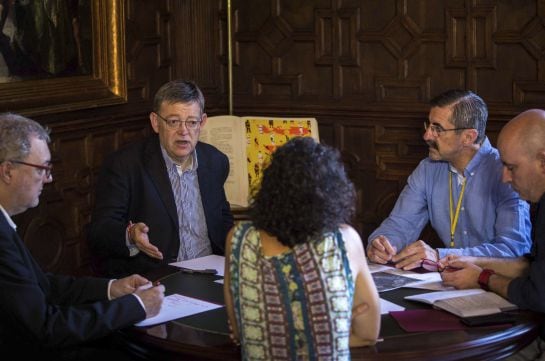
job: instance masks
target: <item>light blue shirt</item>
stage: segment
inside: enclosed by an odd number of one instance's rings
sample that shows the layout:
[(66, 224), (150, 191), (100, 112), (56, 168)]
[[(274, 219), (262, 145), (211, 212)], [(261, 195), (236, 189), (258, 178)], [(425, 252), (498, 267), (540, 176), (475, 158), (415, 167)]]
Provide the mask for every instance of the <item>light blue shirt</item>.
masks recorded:
[(178, 217), (180, 245), (177, 260), (178, 261), (186, 260), (201, 257), (212, 254), (211, 244), (208, 235), (207, 226), (202, 203), (197, 171), (198, 165), (198, 159), (196, 151), (192, 153), (190, 166), (186, 168), (176, 165), (168, 155), (163, 147), (161, 146), (162, 153), (165, 161), (169, 178), (172, 186)]
[(434, 161), (429, 158), (423, 159), (410, 176), (391, 213), (369, 237), (368, 242), (381, 235), (386, 236), (392, 245), (397, 247), (398, 252), (411, 243), (418, 240), (423, 229), (429, 221), (446, 247), (437, 249), (441, 258), (449, 254), (497, 257), (515, 257), (528, 253), (531, 247), (531, 226), (528, 203), (522, 200), (509, 184), (502, 183), (502, 164), (498, 152), (486, 138), (481, 147), (465, 169), (466, 185), (454, 238), (455, 247), (450, 249), (449, 177), (452, 177), (453, 197), (453, 207), (456, 207), (461, 189), (457, 174), (453, 172), (448, 162), (442, 161)]

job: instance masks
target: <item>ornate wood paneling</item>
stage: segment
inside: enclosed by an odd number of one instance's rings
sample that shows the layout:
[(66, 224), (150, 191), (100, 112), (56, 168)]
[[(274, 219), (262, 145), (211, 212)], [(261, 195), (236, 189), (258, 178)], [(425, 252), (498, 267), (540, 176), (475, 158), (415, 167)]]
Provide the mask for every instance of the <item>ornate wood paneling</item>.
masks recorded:
[[(409, 174), (427, 152), (422, 136), (422, 122), (427, 116), (429, 98), (440, 92), (453, 87), (472, 89), (484, 98), (490, 109), (488, 132), (493, 142), (504, 123), (521, 110), (545, 105), (545, 2), (541, 0), (502, 1), (482, 0), (381, 0), (232, 0), (233, 38), (234, 111), (236, 115), (314, 116), (318, 119), (322, 141), (340, 149), (350, 175), (358, 189), (358, 213), (355, 224), (364, 239), (390, 211)], [(227, 0), (125, 0), (126, 60), (128, 99), (127, 104), (40, 116), (36, 119), (52, 128), (55, 182), (45, 187), (40, 206), (16, 217), (20, 232), (42, 265), (51, 270), (79, 274), (89, 273), (89, 258), (84, 233), (93, 202), (93, 190), (97, 172), (105, 155), (127, 142), (143, 137), (149, 132), (148, 117), (153, 93), (166, 81), (178, 77), (196, 80), (204, 90), (209, 115), (227, 114)]]
[(45, 186), (39, 206), (15, 217), (19, 232), (41, 265), (47, 270), (70, 274), (91, 274), (91, 261), (85, 235), (85, 226), (89, 222), (94, 198), (94, 183), (104, 157), (124, 144), (143, 137), (150, 132), (148, 116), (151, 105), (151, 98), (160, 85), (174, 77), (175, 69), (173, 58), (175, 50), (173, 1), (159, 1), (125, 0), (126, 58), (128, 101), (121, 105), (39, 116), (34, 118), (51, 129), (52, 142), (51, 147), (54, 162), (53, 183)]
[(422, 121), (427, 117), (427, 104), (431, 97), (449, 88), (469, 88), (483, 97), (490, 107), (489, 129), (493, 142), (503, 123), (522, 109), (543, 106), (545, 99), (545, 81), (543, 67), (545, 63), (545, 3), (541, 1), (417, 1), (401, 0), (369, 1), (351, 0), (291, 1), (287, 0), (267, 1), (233, 0), (236, 21), (234, 30), (235, 54), (235, 90), (234, 109), (237, 114), (311, 115), (318, 119), (322, 140), (340, 149), (358, 189), (359, 199), (357, 225), (364, 239), (390, 211), (408, 175), (428, 151), (422, 139)]

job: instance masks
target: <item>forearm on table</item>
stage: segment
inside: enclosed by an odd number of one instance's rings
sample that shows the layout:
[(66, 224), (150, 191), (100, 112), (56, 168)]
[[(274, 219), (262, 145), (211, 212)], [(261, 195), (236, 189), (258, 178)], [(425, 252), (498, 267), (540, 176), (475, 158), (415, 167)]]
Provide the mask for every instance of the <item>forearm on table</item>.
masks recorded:
[(476, 257), (474, 257), (474, 263), (482, 268), (486, 268), (493, 269), (496, 273), (512, 279), (518, 277), (523, 276), (527, 273), (528, 269), (528, 261), (525, 257), (509, 258)]

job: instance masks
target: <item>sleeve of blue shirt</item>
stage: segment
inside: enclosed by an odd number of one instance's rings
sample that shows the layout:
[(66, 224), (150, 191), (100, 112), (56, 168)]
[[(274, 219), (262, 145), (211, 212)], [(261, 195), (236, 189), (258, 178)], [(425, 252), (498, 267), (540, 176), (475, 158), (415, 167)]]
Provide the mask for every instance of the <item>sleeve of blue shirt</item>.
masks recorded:
[(424, 159), (409, 177), (407, 184), (401, 193), (390, 215), (369, 237), (369, 242), (380, 235), (386, 236), (398, 251), (417, 239), (429, 220), (445, 247), (437, 249), (441, 258), (449, 254), (496, 257), (514, 257), (529, 252), (531, 243), (530, 234), (531, 226), (529, 216), (529, 205), (521, 200), (508, 184), (501, 183), (501, 162), (492, 148), (478, 163), (475, 172), (471, 172), (463, 202), (464, 206), (461, 211), (455, 234), (455, 248), (449, 248), (450, 239), (449, 192), (448, 179), (450, 170), (447, 162), (434, 162), (429, 159)]
[(375, 238), (381, 235), (386, 236), (392, 245), (397, 248), (398, 252), (407, 245), (418, 239), (422, 230), (429, 220), (428, 201), (425, 189), (426, 181), (425, 168), (422, 161), (409, 177), (407, 184), (402, 191), (391, 213), (373, 233), (368, 238), (369, 243)]

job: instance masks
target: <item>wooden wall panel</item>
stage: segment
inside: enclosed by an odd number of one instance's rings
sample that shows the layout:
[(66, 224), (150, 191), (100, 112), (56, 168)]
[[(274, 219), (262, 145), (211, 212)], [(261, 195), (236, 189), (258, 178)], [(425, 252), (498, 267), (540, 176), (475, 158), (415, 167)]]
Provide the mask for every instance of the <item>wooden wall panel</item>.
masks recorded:
[[(223, 75), (219, 73), (224, 67), (217, 56), (211, 56), (211, 52), (219, 54), (219, 30), (222, 7), (220, 1), (168, 1), (126, 0), (124, 4), (126, 17), (126, 52), (129, 96), (127, 104), (78, 111), (44, 115), (33, 118), (51, 128), (52, 142), (51, 146), (54, 165), (54, 182), (45, 187), (38, 207), (14, 217), (21, 235), (42, 267), (50, 271), (81, 275), (92, 273), (91, 260), (85, 236), (85, 226), (89, 221), (94, 199), (94, 184), (104, 157), (124, 144), (142, 138), (150, 133), (148, 117), (154, 92), (165, 82), (179, 76), (189, 76), (218, 94), (223, 86)], [(210, 28), (207, 38), (187, 40), (188, 29), (193, 31), (192, 38)], [(200, 48), (203, 42), (209, 42), (208, 38), (218, 40), (209, 46)]]
[[(472, 89), (484, 98), (490, 109), (488, 132), (493, 143), (503, 123), (522, 110), (545, 105), (545, 4), (543, 0), (498, 1), (486, 0), (381, 0), (232, 0), (234, 114), (242, 115), (313, 116), (318, 119), (322, 141), (340, 149), (350, 175), (358, 189), (358, 211), (355, 224), (363, 239), (387, 216), (410, 173), (427, 152), (422, 136), (422, 122), (427, 116), (429, 99), (441, 91), (454, 87)], [(49, 270), (75, 274), (90, 273), (90, 262), (84, 232), (93, 204), (93, 187), (104, 156), (126, 143), (149, 134), (148, 118), (152, 96), (161, 84), (173, 78), (194, 79), (204, 90), (209, 115), (226, 114), (228, 101), (227, 56), (227, 0), (125, 0), (126, 52), (129, 96), (126, 104), (40, 116), (36, 119), (52, 128), (55, 182), (44, 189), (40, 206), (16, 217), (20, 232), (42, 265)]]
[(422, 139), (422, 122), (427, 116), (429, 99), (448, 88), (464, 88), (473, 90), (484, 98), (490, 107), (489, 134), (494, 142), (501, 126), (515, 114), (526, 108), (543, 106), (545, 99), (545, 30), (544, 19), (545, 3), (541, 1), (471, 1), (467, 0), (427, 1), (390, 0), (381, 1), (335, 0), (267, 1), (233, 0), (236, 21), (234, 25), (235, 57), (234, 77), (235, 89), (234, 109), (236, 114), (269, 114), (285, 116), (314, 116), (318, 119), (322, 141), (341, 149), (359, 193), (357, 227), (364, 239), (390, 211), (409, 174), (428, 151)]

